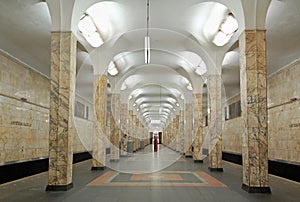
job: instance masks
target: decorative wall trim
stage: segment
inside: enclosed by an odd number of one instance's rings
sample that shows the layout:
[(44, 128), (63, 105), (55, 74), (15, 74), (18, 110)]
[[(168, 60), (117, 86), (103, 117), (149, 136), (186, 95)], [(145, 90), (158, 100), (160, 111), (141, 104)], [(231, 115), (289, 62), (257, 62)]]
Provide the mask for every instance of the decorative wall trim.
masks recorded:
[[(36, 159), (29, 161), (17, 162), (13, 162), (6, 164), (1, 165), (0, 168), (0, 184), (1, 184), (19, 179), (26, 177), (44, 172), (48, 170), (48, 165), (49, 161), (48, 157), (40, 159)], [(83, 152), (79, 153), (74, 153), (73, 156), (73, 163), (76, 163), (87, 160), (92, 158), (90, 152)]]
[(28, 103), (28, 104), (43, 108), (49, 110), (49, 107), (44, 106), (28, 101), (27, 99), (14, 97), (9, 95), (7, 95), (0, 93), (0, 97), (1, 96), (11, 99), (16, 100), (20, 102)]

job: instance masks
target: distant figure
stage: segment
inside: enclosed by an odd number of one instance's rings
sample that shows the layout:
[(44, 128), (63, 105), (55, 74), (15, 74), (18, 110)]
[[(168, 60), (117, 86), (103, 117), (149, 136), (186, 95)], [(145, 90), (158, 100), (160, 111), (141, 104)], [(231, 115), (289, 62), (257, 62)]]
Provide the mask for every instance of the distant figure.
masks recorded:
[(158, 136), (156, 135), (154, 135), (154, 152), (157, 152), (158, 148)]

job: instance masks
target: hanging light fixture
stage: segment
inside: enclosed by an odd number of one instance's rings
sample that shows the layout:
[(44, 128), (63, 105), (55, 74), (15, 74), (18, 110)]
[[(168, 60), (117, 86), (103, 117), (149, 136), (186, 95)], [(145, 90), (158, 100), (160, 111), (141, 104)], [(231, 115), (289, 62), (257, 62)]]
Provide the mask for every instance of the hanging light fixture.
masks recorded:
[(161, 85), (160, 88), (160, 101), (159, 114), (162, 114), (162, 110), (161, 101), (162, 97), (161, 96)]
[(145, 50), (144, 50), (145, 52), (145, 64), (149, 64), (150, 62), (150, 44), (149, 29), (149, 6), (150, 8), (149, 0), (147, 0), (147, 16), (146, 21), (147, 25), (146, 30), (146, 34), (144, 42), (145, 44), (145, 48), (144, 46)]

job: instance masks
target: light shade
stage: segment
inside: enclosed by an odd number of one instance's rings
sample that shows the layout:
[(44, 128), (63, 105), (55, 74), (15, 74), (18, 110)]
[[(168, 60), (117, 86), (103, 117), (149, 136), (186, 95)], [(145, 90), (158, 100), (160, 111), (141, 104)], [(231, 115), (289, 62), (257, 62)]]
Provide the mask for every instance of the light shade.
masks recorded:
[(223, 31), (219, 31), (215, 36), (213, 40), (213, 43), (218, 46), (223, 46), (227, 43), (228, 43), (231, 38), (232, 35), (226, 35)]
[(238, 23), (234, 16), (231, 14), (229, 14), (226, 19), (225, 22), (222, 23), (219, 30), (216, 34), (213, 40), (213, 43), (218, 46), (223, 46), (228, 43), (231, 38), (233, 35), (238, 29)]
[(91, 16), (86, 15), (84, 16), (83, 16), (79, 22), (78, 27), (78, 28), (82, 35), (91, 46), (95, 48), (101, 46), (103, 43), (103, 41), (99, 34), (97, 29), (94, 23), (90, 17)]
[(195, 72), (197, 74), (201, 76), (207, 72), (207, 68), (206, 65), (203, 60), (202, 60), (200, 64), (196, 67)]
[(114, 76), (118, 74), (118, 69), (116, 67), (114, 62), (112, 61), (111, 61), (108, 68), (108, 73), (112, 76)]
[(150, 37), (149, 36), (145, 36), (145, 64), (149, 64), (150, 62)]
[(127, 89), (127, 87), (126, 83), (123, 83), (121, 87), (121, 89), (122, 91)]
[(225, 34), (230, 35), (234, 33), (236, 30), (237, 32), (238, 27), (238, 23), (236, 19), (231, 15), (229, 15), (226, 20), (221, 26), (221, 29)]
[(191, 84), (192, 83), (188, 83), (187, 85), (187, 89), (191, 91), (193, 90), (193, 88)]

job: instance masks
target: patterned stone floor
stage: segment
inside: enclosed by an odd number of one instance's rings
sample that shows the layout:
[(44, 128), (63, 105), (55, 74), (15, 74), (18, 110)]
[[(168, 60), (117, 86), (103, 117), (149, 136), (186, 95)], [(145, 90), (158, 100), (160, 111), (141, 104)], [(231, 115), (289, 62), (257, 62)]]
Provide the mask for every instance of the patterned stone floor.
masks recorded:
[(177, 171), (168, 171), (155, 173), (143, 174), (135, 174), (121, 173), (114, 171), (108, 171), (106, 173), (89, 183), (88, 186), (179, 186), (183, 187), (190, 186), (195, 186), (218, 187), (225, 187), (227, 186), (204, 172), (199, 172)]
[[(0, 185), (0, 201), (6, 202), (13, 201), (26, 201), (30, 202), (35, 201), (58, 201), (75, 202), (79, 201), (94, 202), (164, 202), (168, 201), (177, 202), (197, 202), (201, 201), (210, 202), (218, 201), (233, 202), (253, 201), (264, 202), (282, 202), (299, 201), (300, 195), (300, 184), (291, 181), (276, 177), (270, 175), (270, 183), (272, 194), (249, 194), (241, 189), (242, 179), (242, 167), (227, 162), (223, 162), (224, 168), (224, 173), (213, 172), (209, 172), (207, 159), (202, 163), (194, 163), (192, 159), (180, 157), (170, 165), (159, 171), (151, 173), (127, 173), (121, 172), (107, 168), (105, 171), (91, 171), (91, 162), (90, 160), (76, 164), (73, 171), (73, 178), (74, 188), (65, 192), (45, 192), (47, 181), (47, 172), (5, 184)], [(153, 160), (147, 159), (143, 159), (137, 152), (133, 156), (120, 159), (130, 164), (150, 166), (159, 162), (168, 161), (165, 154), (160, 153), (152, 155)], [(166, 148), (165, 151), (173, 156), (173, 151)]]

